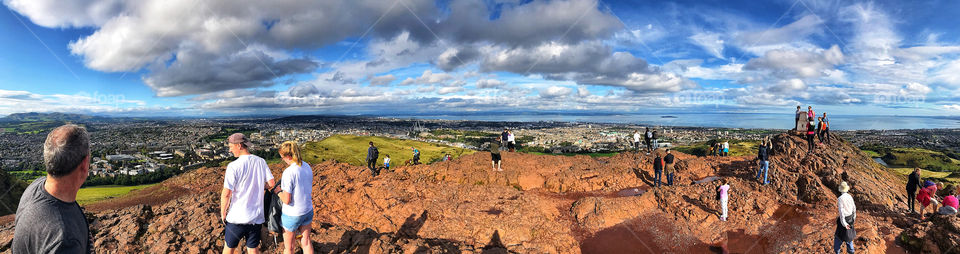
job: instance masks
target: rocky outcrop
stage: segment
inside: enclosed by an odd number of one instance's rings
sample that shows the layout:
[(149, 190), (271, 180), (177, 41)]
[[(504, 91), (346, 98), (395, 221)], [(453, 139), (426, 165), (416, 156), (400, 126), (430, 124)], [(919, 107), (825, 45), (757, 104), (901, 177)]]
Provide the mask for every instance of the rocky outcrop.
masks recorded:
[(925, 253), (960, 253), (960, 217), (953, 215), (933, 215), (926, 221), (917, 224), (907, 229), (900, 235), (899, 240), (911, 249)]
[[(489, 153), (482, 152), (435, 164), (399, 167), (373, 178), (365, 168), (330, 161), (311, 164), (314, 171), (313, 197), (315, 213), (313, 242), (320, 253), (509, 253), (585, 253), (709, 251), (813, 253), (826, 252), (832, 247), (837, 183), (844, 180), (852, 183), (852, 194), (859, 207), (857, 250), (864, 253), (881, 253), (898, 248), (895, 242), (902, 229), (911, 225), (900, 213), (897, 204), (906, 198), (899, 178), (883, 170), (848, 143), (838, 138), (833, 145), (821, 146), (809, 154), (802, 138), (785, 134), (773, 137), (771, 185), (762, 185), (754, 179), (757, 167), (753, 157), (699, 157), (678, 153), (676, 185), (656, 188), (652, 164), (653, 155), (629, 152), (606, 158), (536, 155), (504, 152), (502, 173), (491, 170)], [(224, 227), (218, 222), (219, 193), (223, 177), (223, 168), (202, 168), (129, 195), (87, 206), (97, 252), (202, 253), (220, 252)], [(722, 181), (732, 185), (728, 221), (720, 221), (715, 189)], [(7, 251), (12, 234), (12, 224), (0, 225), (0, 251)], [(262, 240), (265, 250), (276, 251), (278, 242), (267, 233)], [(275, 176), (279, 176), (282, 165), (271, 165)]]

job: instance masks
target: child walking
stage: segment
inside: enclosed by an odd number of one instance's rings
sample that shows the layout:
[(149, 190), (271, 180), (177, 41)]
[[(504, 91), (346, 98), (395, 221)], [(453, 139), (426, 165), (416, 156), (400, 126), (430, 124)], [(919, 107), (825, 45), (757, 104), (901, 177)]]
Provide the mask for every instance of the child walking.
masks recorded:
[(730, 186), (727, 180), (720, 180), (723, 184), (717, 188), (718, 190), (720, 198), (720, 204), (722, 212), (721, 218), (720, 216), (721, 221), (727, 221), (728, 215), (728, 205)]

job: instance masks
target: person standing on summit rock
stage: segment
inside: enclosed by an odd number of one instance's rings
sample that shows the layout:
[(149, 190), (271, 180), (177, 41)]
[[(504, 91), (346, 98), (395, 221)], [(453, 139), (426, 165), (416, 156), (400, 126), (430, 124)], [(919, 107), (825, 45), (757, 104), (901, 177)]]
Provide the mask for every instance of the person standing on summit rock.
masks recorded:
[(9, 246), (11, 253), (91, 253), (92, 242), (86, 217), (76, 200), (77, 193), (87, 178), (90, 165), (90, 146), (89, 135), (85, 128), (71, 124), (58, 127), (49, 133), (43, 146), (43, 158), (47, 176), (35, 179), (23, 192), (15, 216), (13, 239)]
[(229, 150), (238, 159), (228, 164), (224, 177), (224, 184), (221, 194), (220, 215), (225, 224), (225, 243), (223, 253), (236, 253), (238, 245), (241, 239), (246, 239), (247, 253), (259, 253), (262, 223), (264, 223), (264, 194), (266, 188), (273, 189), (275, 183), (274, 178), (265, 160), (249, 152), (251, 144), (242, 133), (235, 133), (228, 137)]

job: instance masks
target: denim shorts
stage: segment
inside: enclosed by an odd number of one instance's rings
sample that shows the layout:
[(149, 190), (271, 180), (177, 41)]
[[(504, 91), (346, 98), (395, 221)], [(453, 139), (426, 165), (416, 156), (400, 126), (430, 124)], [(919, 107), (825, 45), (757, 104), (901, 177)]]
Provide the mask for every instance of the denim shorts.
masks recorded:
[(294, 232), (301, 226), (308, 225), (312, 222), (313, 218), (313, 210), (303, 215), (297, 216), (289, 216), (285, 214), (281, 214), (281, 220), (282, 226), (285, 230), (290, 232)]

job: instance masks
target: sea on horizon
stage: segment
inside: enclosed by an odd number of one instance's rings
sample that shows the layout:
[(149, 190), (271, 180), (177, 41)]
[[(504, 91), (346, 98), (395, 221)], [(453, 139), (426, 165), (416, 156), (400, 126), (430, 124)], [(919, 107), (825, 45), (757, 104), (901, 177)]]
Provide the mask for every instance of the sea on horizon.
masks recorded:
[[(513, 114), (416, 115), (399, 115), (390, 117), (403, 118), (453, 120), (494, 121), (515, 121), (519, 122), (544, 121), (610, 123), (651, 125), (656, 126), (698, 127), (761, 129), (790, 129), (796, 117), (792, 114), (755, 113), (675, 113), (653, 114), (572, 114), (550, 113), (517, 113)], [(887, 116), (865, 115), (828, 115), (831, 130), (885, 130), (908, 129), (948, 129), (960, 128), (960, 117), (924, 116)]]

